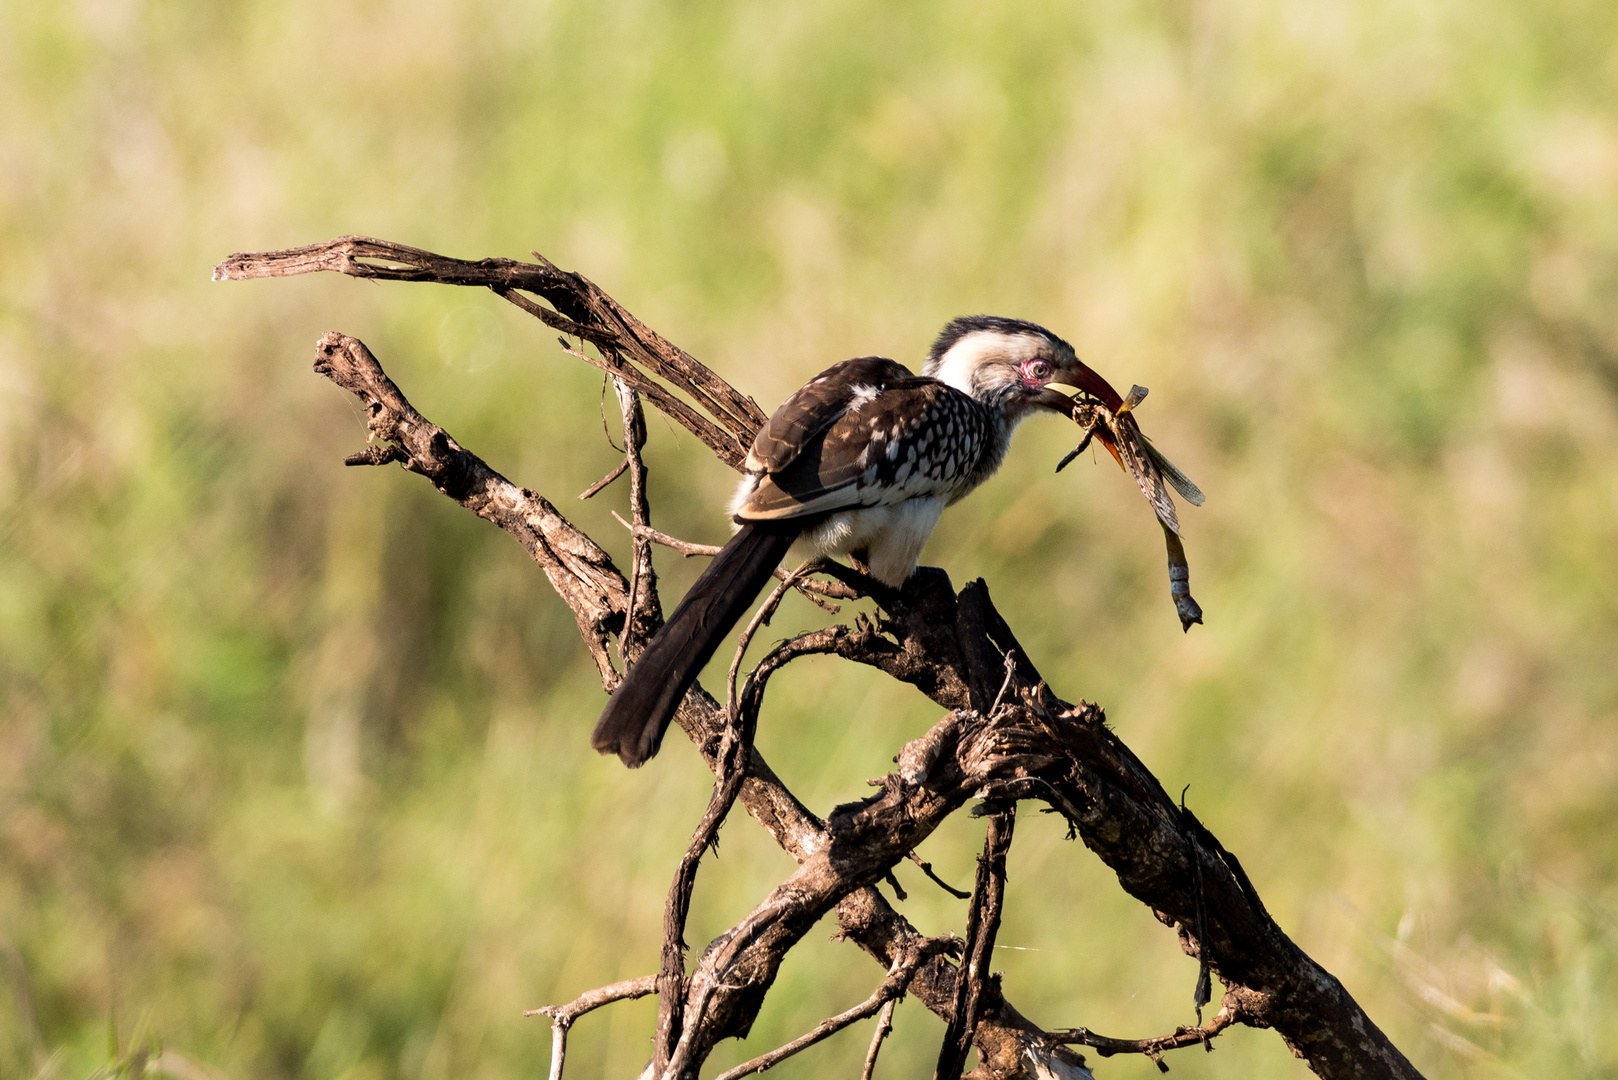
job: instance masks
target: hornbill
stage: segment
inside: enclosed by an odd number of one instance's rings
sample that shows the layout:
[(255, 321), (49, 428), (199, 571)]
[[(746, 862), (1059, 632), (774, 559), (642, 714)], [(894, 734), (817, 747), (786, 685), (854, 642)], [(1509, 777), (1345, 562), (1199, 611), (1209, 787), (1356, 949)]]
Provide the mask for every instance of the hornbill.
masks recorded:
[(1119, 395), (1098, 375), (1078, 360), (1070, 344), (1035, 323), (1002, 317), (970, 316), (948, 322), (934, 343), (919, 375), (885, 357), (861, 357), (839, 363), (814, 378), (783, 403), (757, 433), (730, 509), (737, 530), (644, 649), (607, 704), (592, 734), (592, 746), (602, 754), (615, 753), (632, 769), (655, 756), (667, 726), (697, 675), (785, 556), (852, 555), (882, 583), (899, 588), (916, 569), (920, 552), (946, 506), (959, 500), (993, 474), (1002, 462), (1015, 427), (1038, 407), (1071, 414), (1073, 399), (1051, 384), (1074, 386), (1116, 409)]

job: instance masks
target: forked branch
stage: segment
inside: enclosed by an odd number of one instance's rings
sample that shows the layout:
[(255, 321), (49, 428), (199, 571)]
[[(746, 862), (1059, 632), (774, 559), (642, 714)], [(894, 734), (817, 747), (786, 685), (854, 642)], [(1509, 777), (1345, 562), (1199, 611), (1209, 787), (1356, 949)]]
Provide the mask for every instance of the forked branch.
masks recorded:
[(978, 1021), (991, 1001), (990, 961), (1002, 914), (1007, 855), (1013, 835), (1016, 805), (1012, 803), (999, 806), (990, 815), (983, 853), (979, 858), (976, 882), (967, 919), (967, 935), (961, 971), (957, 978), (954, 1011), (946, 1030), (934, 1076), (935, 1080), (953, 1080), (960, 1075), (971, 1048)]
[(632, 980), (628, 980), (592, 990), (563, 1006), (544, 1006), (524, 1012), (524, 1016), (544, 1015), (552, 1019), (552, 1054), (549, 1080), (562, 1080), (567, 1046), (567, 1034), (572, 1024), (580, 1017), (603, 1006), (619, 1001), (636, 999), (656, 992), (656, 976), (647, 976)]
[[(958, 593), (938, 571), (917, 574), (901, 591), (878, 586), (856, 570), (833, 566), (826, 571), (846, 588), (877, 599), (879, 614), (795, 638), (764, 657), (728, 712), (699, 686), (688, 694), (676, 718), (718, 777), (715, 794), (734, 783), (735, 797), (798, 863), (797, 870), (740, 922), (707, 946), (689, 977), (667, 957), (660, 984), (671, 997), (670, 1020), (658, 1041), (668, 1080), (693, 1076), (717, 1041), (746, 1033), (786, 954), (825, 913), (835, 910), (841, 935), (855, 942), (956, 1031), (952, 1056), (967, 1042), (978, 1050), (977, 1080), (1090, 1075), (1064, 1042), (1087, 1046), (1097, 1035), (1044, 1031), (1011, 1006), (987, 972), (990, 896), (1003, 887), (1003, 870), (981, 870), (969, 951), (959, 968), (942, 955), (921, 956), (926, 940), (873, 889), (944, 820), (983, 791), (1009, 842), (1010, 803), (1033, 798), (1057, 808), (1130, 893), (1156, 913), (1241, 1003), (1240, 1011), (1147, 1043), (1162, 1049), (1211, 1036), (1216, 1023), (1270, 1026), (1322, 1077), (1413, 1078), (1419, 1076), (1333, 977), (1312, 961), (1275, 924), (1232, 854), (1175, 802), (1090, 705), (1064, 703), (1046, 688), (979, 581)], [(592, 345), (599, 357), (580, 354), (615, 377), (629, 434), (638, 394), (698, 436), (726, 463), (737, 465), (764, 415), (754, 402), (643, 325), (591, 282), (549, 264), (495, 259), (467, 262), (381, 241), (349, 237), (293, 251), (234, 255), (215, 271), (218, 278), (275, 277), (326, 269), (361, 277), (488, 287), (546, 324)], [(360, 341), (332, 333), (320, 341), (315, 369), (361, 398), (376, 445), (349, 459), (357, 464), (397, 463), (521, 541), (572, 611), (607, 690), (617, 683), (610, 640), (617, 636), (625, 663), (660, 622), (649, 566), (649, 508), (631, 491), (636, 562), (630, 582), (603, 550), (540, 495), (506, 480), (412, 408)], [(917, 688), (949, 711), (927, 735), (905, 746), (877, 794), (819, 819), (800, 803), (735, 728), (754, 721), (768, 675), (794, 656), (829, 653), (875, 667)], [(1120, 1052), (1125, 1040), (1107, 1040), (1099, 1052)]]
[[(649, 329), (586, 277), (561, 270), (536, 253), (537, 264), (499, 258), (470, 261), (456, 259), (400, 244), (357, 236), (346, 236), (322, 243), (275, 252), (232, 254), (214, 269), (215, 281), (281, 277), (328, 271), (362, 278), (486, 287), (557, 331), (592, 343), (602, 359), (583, 358), (619, 377), (689, 429), (733, 467), (741, 463), (754, 432), (766, 417), (756, 403), (682, 350)], [(550, 307), (537, 303), (524, 293), (542, 298)], [(684, 394), (696, 403), (695, 409), (679, 396)]]
[(768, 1069), (850, 1025), (880, 1012), (884, 1019), (879, 1023), (878, 1036), (868, 1057), (869, 1062), (874, 1063), (876, 1046), (884, 1032), (884, 1024), (891, 1030), (892, 1005), (903, 996), (906, 987), (920, 966), (930, 958), (959, 948), (959, 942), (949, 938), (935, 938), (924, 941), (891, 970), (886, 980), (862, 1003), (840, 1014), (830, 1017), (802, 1036), (776, 1049), (735, 1067), (721, 1074), (714, 1080), (739, 1080), (743, 1077), (760, 1073)]
[(1170, 1070), (1161, 1057), (1166, 1050), (1197, 1046), (1211, 1052), (1213, 1038), (1234, 1024), (1246, 1022), (1240, 995), (1232, 992), (1227, 994), (1218, 1013), (1204, 1025), (1178, 1027), (1171, 1034), (1138, 1040), (1126, 1040), (1099, 1035), (1083, 1028), (1051, 1032), (1052, 1040), (1069, 1045), (1080, 1045), (1096, 1049), (1100, 1056), (1108, 1057), (1120, 1054), (1140, 1054), (1149, 1057), (1162, 1073)]

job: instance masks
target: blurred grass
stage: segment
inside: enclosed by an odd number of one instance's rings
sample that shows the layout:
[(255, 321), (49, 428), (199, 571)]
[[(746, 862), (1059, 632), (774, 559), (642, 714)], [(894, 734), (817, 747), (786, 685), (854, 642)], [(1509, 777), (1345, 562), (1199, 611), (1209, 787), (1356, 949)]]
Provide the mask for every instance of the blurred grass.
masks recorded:
[[(1072, 432), (1029, 424), (999, 479), (946, 517), (926, 557), (962, 581), (981, 574), (1059, 693), (1101, 700), (1124, 737), (1239, 855), (1282, 923), (1432, 1077), (1617, 1076), (1618, 568), (1618, 8), (1591, 0), (1030, 4), (493, 3), (81, 0), (0, 9), (0, 960), (0, 1075), (79, 1077), (149, 1039), (237, 1080), (539, 1075), (549, 1036), (520, 1010), (653, 969), (662, 892), (708, 784), (678, 748), (635, 775), (594, 757), (584, 736), (601, 701), (568, 615), (514, 545), (401, 472), (341, 469), (364, 432), (356, 407), (308, 371), (314, 340), (328, 328), (364, 337), (423, 411), (621, 552), (611, 499), (570, 501), (613, 463), (594, 416), (599, 382), (492, 296), (327, 277), (223, 287), (207, 280), (222, 255), (364, 232), (467, 257), (538, 250), (585, 273), (768, 406), (830, 361), (872, 351), (914, 362), (948, 316), (988, 310), (1046, 322), (1114, 381), (1152, 386), (1145, 426), (1210, 495), (1186, 520), (1195, 585), (1209, 624), (1182, 638), (1165, 591), (1157, 533), (1131, 485), (1108, 466), (1050, 473)], [(1195, 967), (1093, 859), (1042, 818), (1019, 829), (1003, 955), (1008, 993), (1038, 1021), (1141, 1036), (1187, 1021)], [(872, 673), (812, 660), (778, 677), (762, 749), (815, 810), (855, 796), (936, 710)], [(853, 949), (811, 936), (788, 964), (738, 1062), (866, 995), (879, 973)], [(652, 423), (657, 523), (678, 534), (717, 541), (729, 477), (671, 424)], [(698, 884), (693, 943), (729, 925), (788, 870), (785, 856), (741, 819)], [(645, 1001), (589, 1017), (572, 1036), (576, 1075), (629, 1075), (645, 1058), (653, 1008)], [(1187, 1076), (1301, 1076), (1273, 1034), (1241, 1031), (1172, 1064)], [(908, 1002), (883, 1063), (890, 1076), (926, 1070), (942, 1026)], [(931, 933), (960, 927), (963, 909), (904, 868), (911, 918)], [(962, 819), (926, 845), (945, 877), (968, 880), (980, 830)], [(781, 1067), (790, 1078), (857, 1070), (863, 1031)], [(695, 567), (665, 560), (665, 598), (679, 595)], [(1155, 1076), (1149, 1062), (1109, 1059), (1103, 1077)], [(802, 605), (779, 630), (824, 618)]]

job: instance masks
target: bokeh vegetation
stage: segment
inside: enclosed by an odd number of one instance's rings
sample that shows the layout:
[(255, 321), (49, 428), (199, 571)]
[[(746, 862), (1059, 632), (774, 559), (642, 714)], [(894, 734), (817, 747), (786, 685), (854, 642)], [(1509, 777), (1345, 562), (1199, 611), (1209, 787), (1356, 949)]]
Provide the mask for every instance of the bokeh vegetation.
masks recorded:
[[(1114, 382), (1152, 387), (1142, 423), (1210, 497), (1186, 518), (1194, 585), (1209, 623), (1182, 637), (1167, 596), (1158, 531), (1130, 483), (1105, 461), (1051, 474), (1074, 433), (1055, 420), (1026, 427), (1001, 478), (947, 516), (926, 556), (961, 581), (982, 574), (1059, 693), (1100, 700), (1124, 737), (1241, 857), (1277, 917), (1432, 1077), (1618, 1076), (1618, 559), (1618, 7), (1605, 0), (1103, 0), (1099, 3), (575, 3), (81, 0), (0, 8), (0, 1075), (77, 1077), (154, 1040), (234, 1080), (542, 1076), (548, 1031), (519, 1011), (654, 968), (662, 892), (709, 782), (679, 746), (633, 775), (589, 752), (586, 734), (602, 700), (567, 613), (513, 543), (398, 470), (343, 470), (364, 429), (354, 405), (308, 370), (315, 338), (333, 328), (364, 338), (424, 412), (622, 552), (613, 499), (571, 500), (614, 462), (595, 411), (601, 385), (539, 326), (486, 294), (322, 278), (215, 286), (208, 270), (223, 255), (362, 232), (468, 257), (538, 250), (593, 279), (768, 406), (830, 361), (872, 351), (915, 362), (946, 317), (986, 310), (1048, 323)], [(1188, 1021), (1195, 964), (1054, 821), (1019, 828), (1003, 953), (1008, 993), (1040, 1022), (1139, 1037)], [(936, 712), (914, 692), (829, 661), (779, 676), (760, 736), (763, 751), (815, 810), (852, 798)], [(862, 998), (880, 975), (865, 957), (816, 933), (792, 958), (739, 1060)], [(657, 524), (692, 539), (718, 541), (729, 476), (690, 438), (654, 418), (651, 458)], [(690, 940), (701, 943), (753, 904), (789, 867), (750, 821), (735, 820), (700, 882)], [(643, 1001), (585, 1019), (572, 1037), (577, 1076), (630, 1075), (645, 1058), (653, 1008)], [(1282, 1077), (1304, 1072), (1272, 1034), (1241, 1030), (1172, 1063), (1187, 1077)], [(883, 1073), (925, 1074), (942, 1026), (912, 1003), (901, 1009)], [(960, 927), (965, 908), (902, 867), (911, 918), (932, 933)], [(783, 1076), (852, 1075), (868, 1032), (854, 1031), (781, 1068)], [(968, 879), (981, 827), (962, 819), (924, 850), (948, 878)], [(677, 596), (695, 569), (664, 557), (665, 597)], [(1148, 1062), (1110, 1059), (1102, 1077), (1156, 1076)], [(825, 616), (791, 601), (781, 632)]]

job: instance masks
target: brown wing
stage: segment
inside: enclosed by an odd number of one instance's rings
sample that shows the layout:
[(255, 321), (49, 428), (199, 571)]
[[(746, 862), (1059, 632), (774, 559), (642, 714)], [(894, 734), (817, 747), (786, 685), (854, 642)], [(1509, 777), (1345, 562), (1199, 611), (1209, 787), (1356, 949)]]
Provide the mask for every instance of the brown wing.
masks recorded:
[[(910, 376), (879, 386), (868, 380), (851, 384), (855, 389), (833, 396), (826, 387), (816, 392), (826, 399), (847, 403), (836, 416), (796, 447), (790, 458), (774, 443), (761, 452), (757, 442), (751, 459), (780, 463), (760, 476), (756, 486), (735, 515), (738, 521), (794, 518), (853, 507), (892, 504), (919, 496), (948, 494), (976, 459), (970, 449), (986, 438), (985, 425), (970, 399), (935, 380)], [(810, 429), (808, 421), (796, 420), (786, 429), (794, 433)], [(815, 386), (813, 382), (779, 410), (778, 414), (795, 407), (799, 396)]]
[(1140, 432), (1143, 448), (1155, 463), (1165, 479), (1183, 497), (1194, 506), (1202, 506), (1205, 501), (1205, 494), (1160, 452), (1144, 433)]
[(877, 391), (917, 378), (910, 370), (891, 360), (874, 356), (851, 359), (832, 366), (811, 380), (784, 402), (758, 431), (744, 467), (747, 472), (776, 473), (788, 467), (813, 439), (821, 435), (848, 410), (862, 390)]
[(1114, 417), (1112, 424), (1118, 451), (1161, 523), (1177, 535), (1180, 531), (1176, 509), (1167, 489), (1167, 484), (1132, 417), (1125, 415)]

